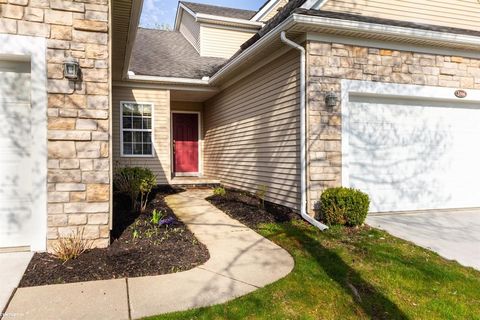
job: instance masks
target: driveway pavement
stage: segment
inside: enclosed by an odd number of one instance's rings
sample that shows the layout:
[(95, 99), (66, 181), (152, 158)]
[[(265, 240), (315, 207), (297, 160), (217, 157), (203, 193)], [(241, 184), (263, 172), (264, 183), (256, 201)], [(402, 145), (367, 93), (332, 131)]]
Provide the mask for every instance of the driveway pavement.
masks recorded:
[(440, 255), (448, 259), (457, 261), (464, 266), (469, 266), (480, 270), (480, 209), (470, 210), (455, 210), (431, 212), (401, 213), (403, 214), (378, 214), (368, 215), (366, 223), (369, 225), (386, 231), (395, 236), (412, 242), (418, 245), (436, 252)]
[(14, 252), (12, 253), (0, 253), (0, 314), (4, 309), (9, 300), (11, 295), (14, 290), (18, 285), (34, 253), (28, 252)]

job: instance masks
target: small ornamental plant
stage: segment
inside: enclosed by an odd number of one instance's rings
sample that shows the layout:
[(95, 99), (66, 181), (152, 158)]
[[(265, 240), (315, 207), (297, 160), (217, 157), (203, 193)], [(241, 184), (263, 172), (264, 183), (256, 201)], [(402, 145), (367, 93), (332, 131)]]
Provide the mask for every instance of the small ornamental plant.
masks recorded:
[(164, 213), (156, 209), (155, 208), (152, 212), (152, 215), (150, 221), (153, 225), (158, 225), (160, 220), (164, 217)]
[(65, 237), (59, 238), (57, 242), (53, 247), (53, 251), (54, 255), (64, 263), (70, 260), (78, 258), (82, 253), (91, 248), (92, 242), (85, 239), (83, 237), (84, 230), (80, 231), (78, 228), (76, 231)]
[(221, 187), (216, 187), (213, 191), (213, 193), (215, 196), (224, 197), (226, 196), (226, 192), (225, 188)]
[(171, 225), (176, 221), (175, 218), (171, 217), (166, 217), (168, 218), (162, 219), (158, 222), (159, 226), (163, 226), (163, 225), (167, 226)]
[(320, 201), (320, 212), (322, 220), (329, 225), (337, 225), (358, 226), (363, 224), (367, 216), (369, 208), (370, 202), (369, 196), (365, 193), (357, 189), (341, 187), (331, 188), (327, 189), (322, 193)]

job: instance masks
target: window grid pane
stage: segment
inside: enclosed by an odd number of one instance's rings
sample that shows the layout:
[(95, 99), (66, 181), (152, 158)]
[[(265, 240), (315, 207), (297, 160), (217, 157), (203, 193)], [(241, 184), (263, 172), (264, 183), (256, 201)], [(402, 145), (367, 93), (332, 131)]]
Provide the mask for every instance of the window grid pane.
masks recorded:
[(122, 110), (123, 152), (124, 155), (153, 155), (152, 128), (152, 115), (153, 109), (151, 105), (146, 105), (131, 103), (123, 103)]

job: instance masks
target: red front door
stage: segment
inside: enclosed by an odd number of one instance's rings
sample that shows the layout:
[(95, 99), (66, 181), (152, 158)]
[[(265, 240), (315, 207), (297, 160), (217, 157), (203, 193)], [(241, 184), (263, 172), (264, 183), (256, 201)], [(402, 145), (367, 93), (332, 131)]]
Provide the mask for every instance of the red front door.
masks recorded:
[(198, 120), (198, 114), (180, 113), (173, 113), (173, 138), (174, 160), (174, 172), (179, 173), (197, 173), (199, 165), (198, 162), (198, 140), (199, 135)]

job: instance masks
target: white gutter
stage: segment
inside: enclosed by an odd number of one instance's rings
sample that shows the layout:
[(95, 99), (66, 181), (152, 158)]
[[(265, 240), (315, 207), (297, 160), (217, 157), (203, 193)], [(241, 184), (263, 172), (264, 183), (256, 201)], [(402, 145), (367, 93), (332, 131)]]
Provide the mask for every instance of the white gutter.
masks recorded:
[(206, 79), (192, 79), (188, 78), (166, 77), (152, 76), (140, 75), (136, 75), (128, 74), (126, 78), (126, 80), (137, 81), (143, 81), (160, 83), (177, 84), (201, 85), (205, 86), (209, 86), (209, 80), (205, 78)]
[(287, 38), (285, 31), (281, 31), (281, 41), (288, 45), (300, 51), (300, 128), (300, 156), (301, 178), (301, 195), (300, 212), (302, 217), (308, 222), (323, 231), (329, 228), (325, 225), (308, 215), (307, 210), (307, 190), (306, 167), (306, 93), (306, 49)]
[(480, 37), (476, 36), (429, 30), (407, 27), (398, 26), (366, 22), (316, 16), (303, 15), (298, 13), (293, 15), (295, 22), (299, 24), (325, 28), (335, 30), (349, 31), (372, 34), (378, 34), (386, 36), (390, 36), (413, 40), (425, 40), (445, 43), (446, 45), (451, 44), (466, 45), (470, 46), (475, 45), (480, 45)]
[(348, 31), (356, 33), (394, 37), (401, 39), (417, 41), (418, 40), (428, 41), (440, 43), (446, 47), (462, 46), (471, 47), (480, 47), (480, 37), (468, 35), (458, 34), (404, 27), (363, 22), (315, 16), (310, 16), (299, 14), (293, 14), (283, 22), (276, 27), (261, 38), (253, 45), (248, 48), (237, 57), (224, 66), (210, 78), (210, 83), (214, 83), (219, 80), (227, 74), (233, 69), (247, 61), (256, 54), (259, 49), (266, 46), (282, 32), (287, 30), (293, 26), (303, 26), (318, 27), (328, 29), (333, 34), (337, 31)]

